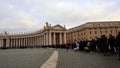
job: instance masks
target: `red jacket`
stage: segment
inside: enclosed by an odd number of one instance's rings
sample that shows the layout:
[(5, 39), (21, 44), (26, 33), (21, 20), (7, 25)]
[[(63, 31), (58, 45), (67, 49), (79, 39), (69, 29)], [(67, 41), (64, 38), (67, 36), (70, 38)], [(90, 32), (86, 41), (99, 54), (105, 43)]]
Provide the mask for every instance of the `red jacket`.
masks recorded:
[(66, 48), (68, 48), (68, 44), (66, 44)]

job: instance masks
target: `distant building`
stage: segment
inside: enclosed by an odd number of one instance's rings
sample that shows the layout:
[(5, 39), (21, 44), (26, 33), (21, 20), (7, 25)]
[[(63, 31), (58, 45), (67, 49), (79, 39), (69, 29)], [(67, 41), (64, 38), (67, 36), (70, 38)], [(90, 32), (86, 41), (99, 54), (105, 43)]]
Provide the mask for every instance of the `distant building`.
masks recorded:
[(66, 28), (61, 26), (61, 25), (58, 24), (54, 26), (52, 26), (46, 22), (46, 26), (45, 24), (44, 29), (31, 33), (18, 34), (14, 34), (10, 35), (6, 32), (5, 33), (0, 35), (0, 47), (3, 48), (9, 48), (24, 47), (33, 47), (48, 46), (53, 46), (66, 44)]
[(77, 42), (84, 40), (89, 40), (97, 38), (100, 38), (101, 35), (106, 35), (108, 38), (110, 33), (111, 34), (114, 36), (116, 36), (120, 30), (120, 21), (106, 21), (104, 22), (88, 22), (82, 25), (68, 29), (66, 33), (67, 33), (67, 43), (71, 43), (75, 41), (73, 40), (79, 41)]

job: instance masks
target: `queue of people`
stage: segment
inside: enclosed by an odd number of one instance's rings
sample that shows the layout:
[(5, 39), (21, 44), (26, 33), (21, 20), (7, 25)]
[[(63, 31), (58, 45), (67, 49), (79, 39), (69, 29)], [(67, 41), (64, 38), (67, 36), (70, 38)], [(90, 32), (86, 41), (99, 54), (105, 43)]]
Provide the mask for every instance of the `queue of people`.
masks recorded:
[(120, 59), (120, 31), (117, 36), (118, 37), (114, 37), (114, 36), (110, 34), (109, 38), (108, 38), (104, 35), (101, 36), (101, 38), (98, 38), (90, 40), (91, 41), (85, 40), (77, 42), (78, 41), (76, 41), (71, 44), (67, 44), (67, 51), (68, 49), (69, 48), (74, 49), (76, 51), (86, 51), (91, 53), (94, 52), (99, 52), (103, 53), (104, 56), (107, 56), (119, 54), (119, 61)]

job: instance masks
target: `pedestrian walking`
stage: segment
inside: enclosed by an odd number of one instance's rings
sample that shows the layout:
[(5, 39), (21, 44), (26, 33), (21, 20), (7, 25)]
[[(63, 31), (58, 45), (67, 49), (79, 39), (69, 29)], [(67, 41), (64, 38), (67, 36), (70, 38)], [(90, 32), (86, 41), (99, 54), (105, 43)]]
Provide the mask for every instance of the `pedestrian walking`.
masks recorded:
[(67, 45), (66, 43), (66, 51), (68, 51), (69, 47), (68, 43)]

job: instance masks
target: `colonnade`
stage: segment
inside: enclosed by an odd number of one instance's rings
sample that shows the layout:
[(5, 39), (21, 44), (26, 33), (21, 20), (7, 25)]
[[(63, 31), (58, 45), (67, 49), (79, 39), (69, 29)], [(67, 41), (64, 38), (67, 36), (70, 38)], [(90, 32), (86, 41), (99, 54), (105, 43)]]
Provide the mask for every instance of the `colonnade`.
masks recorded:
[(10, 35), (6, 32), (2, 35), (0, 35), (0, 47), (12, 47), (10, 48), (19, 47), (33, 47), (46, 46), (61, 45), (66, 44), (66, 28), (61, 26), (61, 25), (58, 24), (54, 26), (52, 26), (46, 22), (46, 25), (45, 25), (43, 30), (38, 31), (31, 33), (22, 34), (18, 34)]
[(15, 35), (17, 36), (9, 36), (9, 38), (5, 39), (6, 38), (2, 38), (6, 40), (6, 42), (3, 42), (2, 46), (3, 45), (11, 48), (22, 47), (35, 47), (46, 46), (57, 45), (61, 45), (66, 44), (66, 33), (64, 32), (44, 32), (46, 33), (32, 35), (30, 36), (25, 35), (21, 36), (17, 35), (19, 36)]
[(41, 40), (42, 36), (37, 36), (35, 37), (17, 37), (19, 38), (14, 37), (10, 38), (9, 41), (9, 47), (32, 47), (30, 46), (35, 47), (36, 47), (44, 44), (43, 43)]

